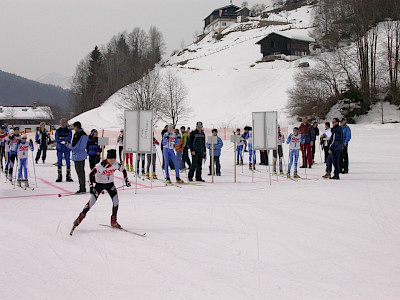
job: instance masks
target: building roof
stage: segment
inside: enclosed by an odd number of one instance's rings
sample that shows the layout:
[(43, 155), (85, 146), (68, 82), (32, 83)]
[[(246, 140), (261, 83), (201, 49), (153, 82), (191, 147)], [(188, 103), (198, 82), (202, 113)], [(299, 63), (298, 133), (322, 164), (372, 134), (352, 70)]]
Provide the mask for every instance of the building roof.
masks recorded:
[(241, 8), (235, 5), (231, 4), (229, 5), (215, 9), (207, 16), (204, 20), (206, 19), (215, 12), (219, 12), (217, 11), (225, 9), (231, 7), (237, 8), (236, 9), (236, 11), (240, 9)]
[(53, 119), (51, 108), (48, 106), (0, 106), (0, 120), (2, 119), (7, 120), (11, 119), (22, 120), (49, 120)]
[(302, 29), (291, 29), (293, 30), (289, 30), (283, 31), (273, 32), (269, 34), (262, 39), (257, 42), (258, 43), (260, 42), (267, 37), (272, 34), (276, 34), (287, 38), (292, 40), (296, 40), (310, 42), (315, 42), (315, 39), (312, 38), (308, 36), (306, 31)]

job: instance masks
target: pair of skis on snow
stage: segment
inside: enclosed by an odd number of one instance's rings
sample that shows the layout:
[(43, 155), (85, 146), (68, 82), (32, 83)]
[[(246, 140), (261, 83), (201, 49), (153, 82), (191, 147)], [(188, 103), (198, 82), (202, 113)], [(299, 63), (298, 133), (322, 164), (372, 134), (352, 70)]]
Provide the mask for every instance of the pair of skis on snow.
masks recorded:
[[(124, 228), (115, 228), (110, 225), (103, 224), (99, 224), (99, 225), (104, 227), (108, 227), (112, 229), (120, 230), (128, 233), (142, 237), (146, 237), (146, 233), (139, 233), (129, 230), (128, 230)], [(71, 237), (73, 235), (74, 231), (77, 226), (73, 225), (72, 229), (71, 229), (70, 233)]]

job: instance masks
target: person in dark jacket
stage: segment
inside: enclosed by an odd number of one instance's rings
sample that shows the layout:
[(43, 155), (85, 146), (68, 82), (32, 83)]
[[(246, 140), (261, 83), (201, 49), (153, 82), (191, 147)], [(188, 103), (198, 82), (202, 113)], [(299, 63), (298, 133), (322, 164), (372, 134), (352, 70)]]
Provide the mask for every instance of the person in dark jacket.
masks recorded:
[(98, 144), (98, 132), (96, 129), (92, 129), (92, 130), (88, 138), (87, 147), (86, 146), (87, 153), (89, 157), (89, 163), (91, 171), (94, 168), (96, 164), (100, 162), (100, 155), (102, 151), (100, 146)]
[(315, 157), (316, 143), (316, 139), (319, 135), (318, 121), (317, 123), (316, 120), (313, 124), (312, 128), (314, 132), (312, 142), (312, 147), (311, 145), (312, 151), (312, 159), (313, 165), (315, 162)]
[(202, 161), (206, 156), (206, 150), (205, 135), (203, 131), (203, 126), (202, 122), (197, 122), (196, 126), (196, 130), (192, 131), (190, 134), (189, 143), (189, 147), (191, 152), (192, 158), (192, 164), (189, 171), (188, 177), (189, 181), (193, 181), (193, 177), (196, 172), (196, 181), (205, 182), (202, 178)]
[(35, 141), (38, 147), (38, 148), (35, 160), (36, 164), (37, 164), (41, 156), (42, 156), (42, 162), (45, 163), (47, 150), (48, 144), (52, 143), (51, 142), (49, 133), (45, 127), (45, 123), (41, 121), (39, 130), (36, 133), (35, 137)]
[[(340, 154), (344, 148), (343, 131), (339, 124), (339, 118), (334, 118), (332, 122), (333, 127), (331, 130), (332, 135), (330, 141), (329, 151), (328, 152), (329, 154), (326, 165), (326, 174), (322, 178), (339, 179), (340, 167)], [(334, 175), (335, 176), (331, 177), (332, 163), (334, 167)]]
[(66, 143), (67, 147), (72, 151), (72, 160), (74, 161), (76, 173), (77, 173), (79, 181), (79, 189), (76, 194), (86, 193), (85, 172), (85, 161), (87, 157), (87, 154), (86, 150), (88, 138), (87, 134), (83, 130), (80, 122), (74, 122), (73, 125), (75, 132), (71, 143)]
[(349, 126), (347, 125), (346, 120), (345, 118), (342, 118), (340, 125), (341, 125), (343, 132), (344, 148), (342, 152), (341, 153), (340, 159), (341, 173), (346, 174), (348, 173), (349, 169), (348, 147), (348, 145), (351, 139), (351, 130)]
[(70, 166), (70, 154), (71, 150), (66, 146), (66, 143), (70, 143), (72, 139), (72, 131), (68, 127), (67, 120), (64, 118), (60, 120), (60, 127), (56, 131), (55, 136), (57, 155), (58, 177), (56, 182), (62, 182), (62, 160), (64, 156), (67, 168), (66, 181), (68, 182), (72, 182)]
[(307, 163), (309, 168), (311, 168), (312, 164), (312, 153), (311, 148), (314, 143), (313, 144), (314, 135), (313, 137), (313, 132), (314, 132), (312, 127), (309, 123), (308, 119), (305, 117), (302, 119), (302, 123), (299, 128), (299, 132), (301, 135), (301, 146), (303, 165), (299, 168), (307, 168)]

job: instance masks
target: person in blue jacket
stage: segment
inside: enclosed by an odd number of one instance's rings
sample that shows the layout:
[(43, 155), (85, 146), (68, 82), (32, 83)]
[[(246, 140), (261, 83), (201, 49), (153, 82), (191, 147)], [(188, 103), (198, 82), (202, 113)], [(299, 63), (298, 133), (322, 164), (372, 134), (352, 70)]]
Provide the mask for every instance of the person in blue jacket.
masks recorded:
[(72, 131), (68, 127), (67, 121), (64, 117), (60, 121), (60, 127), (55, 131), (55, 136), (57, 155), (58, 177), (56, 182), (62, 182), (62, 160), (64, 156), (64, 160), (65, 158), (67, 168), (66, 179), (67, 182), (72, 182), (70, 164), (70, 149), (66, 145), (66, 143), (70, 143), (72, 139)]
[(98, 132), (96, 129), (92, 129), (92, 130), (88, 138), (87, 147), (87, 153), (89, 157), (89, 161), (90, 169), (92, 170), (95, 166), (96, 164), (100, 162), (100, 155), (102, 151), (101, 147), (98, 144)]
[[(221, 176), (221, 173), (220, 168), (221, 170), (220, 162), (221, 150), (223, 146), (223, 142), (221, 138), (218, 136), (218, 132), (217, 129), (213, 129), (212, 131), (212, 135), (217, 137), (217, 142), (218, 143), (214, 144), (214, 162), (216, 166), (216, 170), (215, 171), (217, 176)], [(207, 175), (211, 175), (212, 173), (212, 162), (211, 158), (212, 154), (211, 145), (210, 143), (206, 143), (206, 145), (207, 149), (211, 149), (209, 151), (210, 159), (209, 174)]]
[(79, 183), (79, 189), (76, 194), (86, 193), (85, 174), (85, 161), (87, 157), (86, 147), (87, 147), (88, 136), (87, 135), (82, 128), (81, 123), (77, 121), (73, 123), (74, 130), (75, 132), (71, 143), (66, 143), (66, 145), (72, 152), (72, 161), (74, 161), (75, 169), (78, 177)]
[[(168, 124), (169, 125), (167, 127), (168, 131), (164, 133), (162, 142), (163, 148), (163, 153), (164, 161), (167, 162), (171, 159), (175, 167), (176, 178), (176, 182), (179, 183), (183, 183), (183, 182), (180, 178), (178, 163), (177, 158), (174, 151), (175, 147), (175, 146), (179, 144), (179, 139), (177, 138), (173, 128), (173, 124)], [(168, 171), (169, 164), (165, 162), (164, 166), (165, 174), (167, 183), (171, 183), (171, 181), (169, 175), (169, 169)]]
[(340, 163), (341, 173), (346, 174), (348, 173), (349, 167), (348, 149), (348, 145), (351, 139), (351, 131), (350, 127), (346, 124), (346, 119), (342, 118), (341, 122), (340, 126), (341, 125), (343, 132), (344, 148), (340, 156)]
[[(326, 174), (322, 178), (327, 178), (339, 180), (340, 166), (340, 154), (344, 148), (343, 131), (339, 124), (339, 118), (334, 118), (332, 122), (333, 128), (332, 126), (331, 132), (332, 134), (330, 139), (329, 154), (326, 164)], [(332, 164), (334, 165), (334, 176), (331, 178)]]

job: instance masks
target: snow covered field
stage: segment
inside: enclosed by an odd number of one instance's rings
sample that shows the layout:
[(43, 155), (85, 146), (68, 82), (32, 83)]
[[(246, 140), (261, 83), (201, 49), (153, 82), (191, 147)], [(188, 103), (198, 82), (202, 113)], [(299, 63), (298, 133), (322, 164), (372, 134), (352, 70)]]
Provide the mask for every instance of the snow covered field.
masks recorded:
[[(398, 155), (400, 149), (399, 136), (400, 124), (382, 125), (351, 125), (353, 136), (350, 146), (350, 173), (342, 176), (340, 181), (323, 180), (324, 167), (320, 164), (306, 173), (309, 180), (295, 181), (274, 177), (270, 187), (266, 168), (256, 165), (262, 172), (254, 173), (255, 183), (251, 183), (251, 171), (238, 169), (238, 184), (233, 184), (232, 148), (229, 141), (225, 141), (222, 163), (222, 177), (218, 177), (214, 185), (206, 174), (207, 183), (202, 186), (165, 187), (159, 180), (151, 191), (149, 182), (140, 180), (137, 196), (132, 188), (120, 192), (119, 223), (128, 229), (148, 234), (143, 238), (97, 225), (109, 222), (112, 204), (107, 194), (102, 195), (72, 237), (68, 235), (73, 222), (90, 196), (84, 195), (58, 198), (56, 194), (77, 191), (77, 179), (74, 172), (74, 183), (55, 184), (55, 151), (50, 151), (47, 165), (37, 165), (38, 187), (35, 191), (14, 190), (4, 179), (0, 189), (0, 299), (253, 299), (400, 299), (400, 206), (397, 188), (400, 183)], [(115, 185), (120, 186), (123, 180), (118, 179)], [(163, 177), (158, 164), (158, 176)], [(306, 177), (302, 168), (299, 175)], [(320, 162), (318, 151), (315, 161)]]

